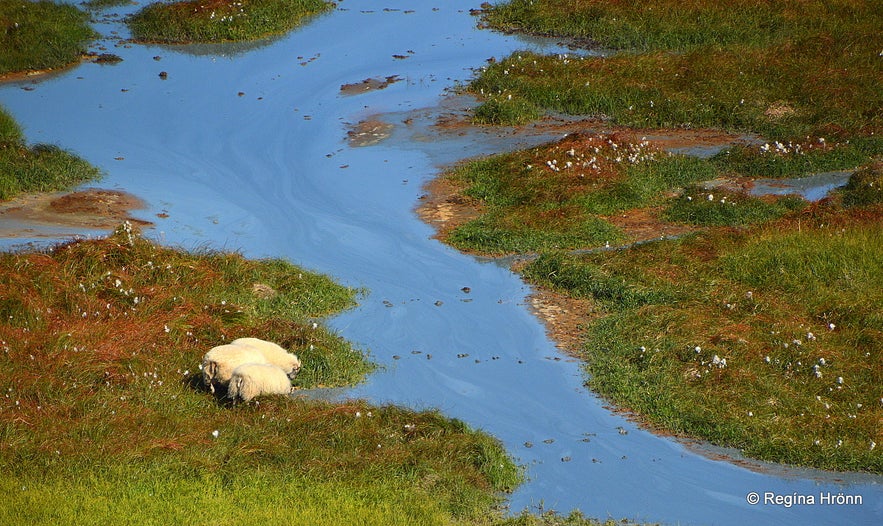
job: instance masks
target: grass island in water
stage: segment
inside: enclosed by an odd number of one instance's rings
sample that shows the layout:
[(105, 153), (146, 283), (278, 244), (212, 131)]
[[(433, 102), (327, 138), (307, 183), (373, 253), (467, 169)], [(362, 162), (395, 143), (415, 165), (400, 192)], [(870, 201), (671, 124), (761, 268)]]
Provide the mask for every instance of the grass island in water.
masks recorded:
[(322, 0), (186, 0), (169, 3), (161, 2), (149, 5), (128, 18), (127, 22), (136, 41), (178, 44), (254, 40), (284, 33), (300, 25), (310, 17), (333, 8), (333, 4)]

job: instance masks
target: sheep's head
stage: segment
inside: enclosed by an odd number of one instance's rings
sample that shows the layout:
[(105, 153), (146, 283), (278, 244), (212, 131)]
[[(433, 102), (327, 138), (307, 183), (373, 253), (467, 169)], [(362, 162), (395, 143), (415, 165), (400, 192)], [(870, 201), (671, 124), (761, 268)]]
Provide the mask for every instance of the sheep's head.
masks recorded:
[(301, 362), (297, 356), (291, 355), (290, 365), (290, 369), (287, 374), (290, 379), (294, 380), (302, 366)]

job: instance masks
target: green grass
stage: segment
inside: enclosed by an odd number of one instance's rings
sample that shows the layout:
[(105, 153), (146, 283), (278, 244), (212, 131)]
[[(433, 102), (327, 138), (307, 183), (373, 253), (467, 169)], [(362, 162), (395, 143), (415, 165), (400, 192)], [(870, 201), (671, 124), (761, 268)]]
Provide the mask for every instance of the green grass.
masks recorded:
[(798, 177), (808, 174), (844, 170), (853, 170), (869, 163), (876, 157), (883, 155), (883, 139), (879, 136), (853, 137), (844, 141), (829, 141), (822, 137), (811, 140), (784, 143), (775, 141), (761, 145), (742, 145), (729, 148), (716, 155), (713, 159), (714, 163), (720, 170), (734, 173), (739, 176), (773, 178)]
[(739, 448), (751, 457), (828, 469), (883, 472), (883, 458), (875, 448), (881, 441), (879, 422), (883, 415), (883, 319), (879, 307), (883, 298), (883, 235), (879, 227), (883, 212), (879, 206), (842, 208), (832, 207), (744, 230), (712, 230), (683, 239), (658, 242), (622, 251), (579, 256), (552, 254), (541, 257), (523, 271), (532, 282), (577, 296), (593, 298), (605, 309), (602, 317), (588, 325), (583, 356), (592, 389), (666, 431), (704, 438), (717, 444)]
[(684, 191), (682, 195), (672, 201), (661, 216), (669, 221), (704, 226), (742, 226), (769, 221), (780, 217), (790, 212), (804, 208), (807, 203), (801, 197), (787, 196), (783, 198), (764, 198), (752, 197), (740, 192), (720, 190), (709, 190), (699, 186), (691, 186)]
[(129, 5), (135, 3), (131, 0), (87, 0), (81, 4), (87, 9), (93, 11), (98, 11), (115, 7)]
[(197, 42), (215, 42), (253, 40), (287, 32), (303, 24), (309, 18), (332, 8), (333, 4), (320, 0), (188, 0), (175, 2), (151, 4), (128, 18), (127, 22), (137, 41), (181, 44)]
[(21, 193), (54, 191), (66, 189), (80, 183), (98, 178), (100, 174), (99, 170), (80, 158), (55, 146), (42, 144), (29, 147), (25, 145), (21, 129), (8, 113), (0, 107), (0, 200), (9, 199)]
[(763, 47), (802, 37), (808, 31), (818, 29), (820, 20), (825, 31), (833, 31), (874, 9), (868, 2), (841, 1), (818, 3), (772, 3), (755, 0), (726, 0), (717, 2), (654, 0), (637, 4), (596, 0), (513, 0), (494, 5), (481, 16), (492, 27), (506, 31), (575, 38), (607, 49), (650, 50), (685, 50), (701, 47), (723, 47), (736, 44)]
[(623, 175), (629, 162), (621, 157), (631, 154), (643, 161), (656, 154), (640, 150), (643, 146), (622, 144), (618, 153), (604, 137), (572, 136), (557, 143), (529, 150), (497, 155), (464, 163), (446, 175), (461, 189), (463, 196), (479, 204), (484, 212), (480, 217), (455, 229), (446, 240), (461, 249), (490, 253), (532, 252), (545, 249), (597, 246), (622, 241), (623, 235), (598, 214), (600, 208), (609, 209), (616, 206), (606, 203), (593, 207), (586, 204), (592, 194), (606, 191), (628, 193), (634, 189), (611, 188), (619, 184), (626, 187), (632, 180)]
[(354, 523), (433, 524), (492, 519), (499, 493), (516, 487), (522, 475), (496, 440), (436, 411), (418, 411), (353, 401), (332, 404), (285, 397), (262, 397), (255, 403), (232, 406), (204, 389), (198, 367), (203, 353), (213, 346), (247, 334), (275, 341), (297, 353), (304, 363), (298, 387), (342, 386), (357, 383), (374, 367), (365, 356), (315, 321), (353, 305), (358, 291), (341, 287), (329, 279), (278, 260), (249, 261), (236, 254), (189, 252), (155, 246), (124, 225), (107, 239), (76, 241), (43, 251), (0, 254), (0, 384), (0, 465), (5, 473), (0, 522), (22, 524), (174, 523), (211, 524), (264, 524), (294, 517), (318, 524)]
[(871, 165), (866, 167), (853, 174), (845, 187), (841, 190), (843, 201), (846, 206), (861, 206), (879, 203), (883, 203), (883, 161), (879, 161)]
[[(556, 249), (584, 249), (629, 241), (629, 233), (620, 231), (610, 223), (611, 216), (643, 210), (660, 221), (703, 226), (741, 226), (773, 220), (808, 205), (803, 199), (796, 197), (752, 197), (733, 191), (703, 189), (701, 183), (720, 177), (751, 177), (760, 163), (778, 163), (783, 156), (796, 157), (791, 163), (797, 165), (802, 153), (766, 151), (764, 146), (729, 150), (709, 160), (663, 152), (644, 140), (631, 139), (626, 133), (589, 135), (573, 134), (557, 142), (529, 149), (467, 161), (444, 174), (458, 189), (462, 199), (473, 204), (481, 212), (478, 217), (453, 229), (444, 239), (461, 250), (490, 254), (520, 253)], [(851, 144), (810, 149), (815, 165), (836, 166), (868, 160), (869, 156), (858, 153), (844, 156), (841, 150), (857, 151)], [(789, 170), (783, 169), (768, 176), (788, 175)]]
[(56, 69), (78, 62), (85, 52), (86, 44), (96, 37), (96, 33), (90, 28), (88, 15), (73, 5), (44, 1), (0, 0), (0, 75), (7, 73)]
[(602, 116), (621, 126), (647, 128), (670, 127), (711, 127), (759, 133), (777, 141), (800, 140), (807, 136), (838, 137), (869, 135), (883, 129), (883, 64), (878, 55), (883, 46), (878, 29), (883, 23), (883, 12), (872, 2), (853, 0), (793, 4), (743, 1), (681, 3), (670, 0), (657, 0), (637, 5), (611, 2), (548, 0), (527, 2), (518, 0), (492, 8), (486, 16), (494, 27), (569, 37), (588, 38), (604, 46), (625, 49), (606, 57), (544, 56), (522, 51), (487, 67), (467, 88), (499, 105), (502, 100), (534, 114), (545, 111)]

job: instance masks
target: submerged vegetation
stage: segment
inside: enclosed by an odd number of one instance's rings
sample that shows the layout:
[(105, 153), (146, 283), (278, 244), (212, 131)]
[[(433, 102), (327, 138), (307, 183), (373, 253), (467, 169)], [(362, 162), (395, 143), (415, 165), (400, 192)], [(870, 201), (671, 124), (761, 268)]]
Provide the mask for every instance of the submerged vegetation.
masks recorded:
[(198, 42), (214, 42), (254, 40), (286, 32), (302, 24), (307, 18), (331, 9), (334, 4), (321, 0), (185, 0), (175, 2), (150, 4), (129, 18), (127, 22), (137, 41), (182, 44)]
[(46, 0), (36, 1), (0, 0), (0, 75), (11, 73), (46, 70), (60, 68), (78, 62), (85, 51), (86, 44), (97, 35), (88, 25), (88, 15), (73, 5), (52, 2)]
[(0, 522), (36, 524), (122, 522), (209, 523), (221, 516), (238, 524), (260, 524), (296, 516), (311, 523), (428, 524), (489, 517), (497, 492), (513, 488), (520, 480), (519, 472), (496, 441), (434, 411), (420, 412), (353, 401), (334, 404), (287, 397), (264, 398), (255, 403), (233, 407), (204, 390), (198, 367), (202, 354), (210, 347), (237, 337), (259, 335), (293, 349), (305, 362), (299, 387), (347, 385), (360, 381), (372, 367), (363, 355), (314, 320), (353, 305), (355, 291), (334, 284), (331, 280), (277, 260), (249, 261), (236, 254), (194, 253), (158, 247), (124, 226), (107, 239), (70, 242), (47, 251), (0, 254), (0, 401), (0, 462), (5, 472)]

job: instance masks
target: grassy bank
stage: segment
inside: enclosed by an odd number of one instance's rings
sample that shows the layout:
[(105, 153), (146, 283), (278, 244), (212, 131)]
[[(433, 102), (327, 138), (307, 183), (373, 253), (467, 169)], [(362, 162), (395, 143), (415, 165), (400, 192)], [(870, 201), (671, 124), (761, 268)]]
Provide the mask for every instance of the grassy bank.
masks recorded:
[(883, 298), (883, 239), (880, 228), (883, 208), (878, 204), (862, 208), (818, 207), (806, 213), (747, 229), (714, 229), (678, 240), (657, 242), (627, 250), (585, 255), (546, 254), (523, 271), (531, 281), (576, 297), (595, 299), (604, 315), (588, 325), (582, 357), (586, 362), (591, 388), (664, 430), (706, 438), (717, 444), (740, 448), (751, 457), (829, 469), (883, 472), (883, 458), (877, 448), (883, 438), (879, 424), (883, 416), (883, 320), (879, 307)]
[(33, 2), (29, 1), (23, 2), (15, 0), (0, 0), (0, 75), (17, 72), (38, 71), (61, 68), (77, 62), (85, 52), (85, 46), (97, 35), (88, 24), (88, 15), (74, 6), (46, 1)]
[(280, 260), (249, 261), (237, 255), (187, 252), (158, 247), (123, 227), (106, 240), (77, 241), (47, 251), (0, 254), (0, 387), (5, 395), (0, 402), (0, 464), (6, 473), (0, 522), (36, 524), (130, 523), (257, 524), (296, 516), (320, 525), (350, 522), (432, 524), (490, 517), (496, 493), (516, 486), (520, 474), (496, 441), (434, 411), (417, 412), (394, 407), (373, 407), (360, 401), (332, 404), (278, 397), (232, 408), (202, 389), (198, 366), (203, 353), (212, 346), (240, 336), (257, 335), (293, 349), (305, 363), (296, 385), (303, 387), (348, 385), (360, 381), (372, 367), (363, 354), (313, 321), (353, 305), (355, 292)]
[(80, 183), (98, 178), (99, 170), (73, 154), (52, 145), (37, 145), (30, 147), (25, 144), (21, 129), (8, 113), (0, 107), (0, 200), (9, 199), (21, 193), (54, 191), (65, 189)]
[(334, 4), (321, 0), (187, 0), (175, 2), (151, 4), (128, 18), (127, 22), (136, 40), (144, 42), (177, 43), (212, 42), (254, 40), (286, 32), (302, 24), (310, 17), (331, 9)]
[(832, 138), (877, 133), (883, 128), (883, 62), (878, 28), (883, 24), (883, 14), (874, 2), (854, 0), (821, 3), (695, 2), (687, 5), (671, 0), (656, 0), (638, 5), (590, 1), (554, 0), (534, 1), (518, 0), (490, 8), (484, 17), (493, 27), (573, 38), (620, 50), (605, 57), (545, 56), (520, 51), (486, 68), (467, 88), (489, 99), (476, 113), (482, 122), (524, 122), (544, 110), (604, 117), (619, 125), (646, 128), (671, 127), (712, 127), (755, 132), (777, 140), (801, 140), (808, 135)]

